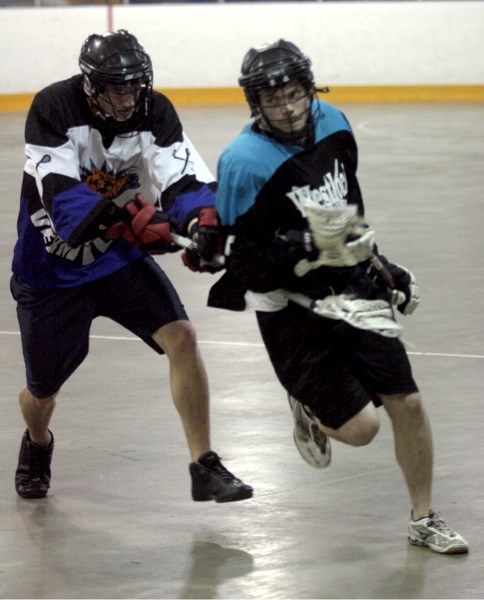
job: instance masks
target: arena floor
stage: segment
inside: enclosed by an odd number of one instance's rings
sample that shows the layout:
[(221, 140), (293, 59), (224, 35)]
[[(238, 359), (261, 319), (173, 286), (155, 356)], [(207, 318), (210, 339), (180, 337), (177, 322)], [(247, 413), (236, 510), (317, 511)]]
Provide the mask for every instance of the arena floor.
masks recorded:
[[(234, 504), (195, 503), (191, 501), (187, 450), (180, 423), (168, 393), (167, 361), (113, 323), (99, 318), (93, 326), (90, 356), (64, 387), (51, 425), (56, 438), (51, 491), (47, 499), (27, 501), (16, 496), (13, 481), (23, 427), (16, 396), (25, 379), (14, 304), (8, 287), (22, 169), (24, 114), (0, 114), (0, 180), (3, 186), (0, 231), (1, 458), (0, 463), (0, 598), (214, 598), (263, 600), (315, 598), (484, 598), (484, 411), (482, 373), (484, 369), (483, 276), (484, 105), (406, 105), (350, 105), (342, 106), (353, 125), (360, 149), (360, 178), (370, 224), (375, 228), (380, 249), (391, 259), (412, 269), (421, 285), (423, 302), (415, 315), (401, 320), (415, 375), (423, 393), (432, 422), (435, 448), (434, 506), (471, 544), (469, 555), (443, 556), (407, 544), (406, 529), (410, 507), (403, 479), (395, 461), (389, 420), (382, 410), (382, 431), (369, 447), (352, 448), (333, 442), (333, 463), (327, 471), (314, 471), (302, 461), (292, 442), (292, 422), (284, 392), (276, 380), (259, 337), (253, 314), (223, 312), (205, 307), (208, 289), (218, 276), (192, 273), (183, 267), (178, 254), (158, 258), (175, 283), (196, 327), (211, 380), (213, 446), (228, 468), (254, 487), (254, 499)], [(244, 107), (181, 108), (185, 129), (213, 170), (223, 146), (238, 133), (248, 114)]]

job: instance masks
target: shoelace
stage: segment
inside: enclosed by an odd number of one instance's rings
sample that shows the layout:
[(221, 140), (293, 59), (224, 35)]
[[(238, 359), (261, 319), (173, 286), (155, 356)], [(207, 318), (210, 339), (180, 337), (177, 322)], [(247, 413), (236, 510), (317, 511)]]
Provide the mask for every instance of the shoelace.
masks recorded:
[(219, 460), (212, 465), (208, 466), (209, 469), (216, 472), (220, 477), (226, 480), (239, 481), (236, 477), (223, 466)]
[(306, 436), (310, 435), (309, 434), (308, 423), (301, 418), (296, 419), (296, 423), (299, 429), (303, 431)]
[(450, 536), (454, 536), (455, 534), (451, 528), (449, 527), (438, 513), (433, 513), (430, 518), (429, 525), (434, 527), (441, 533), (446, 534)]
[(311, 427), (312, 436), (323, 453), (326, 453), (327, 436), (324, 432), (319, 429), (316, 424), (312, 424)]

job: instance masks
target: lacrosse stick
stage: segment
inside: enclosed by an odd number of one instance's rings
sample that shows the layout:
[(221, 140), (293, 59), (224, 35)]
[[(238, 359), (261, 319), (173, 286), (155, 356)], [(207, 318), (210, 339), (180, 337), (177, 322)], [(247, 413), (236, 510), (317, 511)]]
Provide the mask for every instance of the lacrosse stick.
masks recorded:
[(371, 331), (385, 337), (399, 337), (403, 329), (401, 325), (395, 320), (393, 309), (389, 302), (380, 299), (374, 300), (357, 299), (352, 295), (344, 294), (328, 296), (323, 299), (314, 300), (302, 294), (282, 289), (281, 291), (286, 298), (319, 316), (335, 320), (341, 320), (358, 329)]
[(387, 285), (391, 289), (395, 289), (395, 282), (393, 277), (389, 271), (384, 265), (380, 259), (376, 254), (372, 252), (369, 258), (370, 261), (380, 277)]
[[(386, 337), (397, 337), (401, 334), (402, 328), (395, 320), (393, 310), (390, 304), (383, 300), (368, 300), (358, 299), (352, 296), (344, 294), (327, 297), (323, 299), (314, 300), (303, 294), (289, 291), (284, 289), (277, 290), (287, 299), (307, 309), (318, 316), (336, 320), (342, 320), (356, 328), (372, 331)], [(196, 248), (196, 244), (190, 238), (171, 232), (173, 242), (183, 248)], [(213, 265), (224, 266), (226, 257), (216, 253), (209, 262)]]
[[(195, 242), (189, 238), (176, 233), (171, 230), (171, 236), (174, 243), (182, 248), (191, 249), (196, 249), (197, 247)], [(202, 266), (205, 265), (219, 266), (222, 267), (225, 265), (225, 256), (221, 254), (216, 254), (208, 261), (201, 259), (200, 263)]]
[(356, 205), (352, 205), (342, 208), (330, 209), (318, 204), (307, 202), (298, 206), (307, 220), (312, 234), (315, 246), (320, 250), (320, 257), (315, 261), (304, 260), (297, 264), (294, 272), (299, 276), (305, 275), (310, 270), (319, 266), (353, 266), (369, 258), (378, 275), (389, 288), (394, 289), (395, 285), (393, 277), (377, 255), (373, 251), (375, 233), (367, 228), (362, 218), (357, 213)]

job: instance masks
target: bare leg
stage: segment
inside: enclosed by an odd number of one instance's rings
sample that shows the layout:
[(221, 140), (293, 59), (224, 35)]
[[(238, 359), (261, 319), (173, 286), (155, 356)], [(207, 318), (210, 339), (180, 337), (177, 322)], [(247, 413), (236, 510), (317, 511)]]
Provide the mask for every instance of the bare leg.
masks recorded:
[(20, 408), (29, 432), (30, 438), (37, 446), (45, 447), (50, 444), (52, 437), (48, 429), (51, 417), (55, 407), (55, 394), (46, 398), (39, 399), (32, 395), (28, 389), (24, 386), (19, 395)]
[(380, 425), (379, 418), (375, 406), (370, 402), (338, 429), (333, 429), (323, 424), (308, 407), (305, 407), (289, 394), (289, 402), (294, 420), (293, 438), (297, 449), (304, 460), (313, 467), (320, 469), (330, 465), (332, 452), (330, 438), (354, 446), (362, 446), (370, 443), (378, 432)]
[(152, 337), (164, 350), (169, 360), (170, 366), (170, 384), (173, 401), (180, 416), (186, 437), (192, 461), (196, 461), (201, 455), (210, 450), (209, 389), (207, 376), (197, 343), (195, 330), (188, 321), (176, 321), (160, 328)]
[(369, 402), (363, 409), (344, 424), (336, 430), (325, 426), (318, 422), (319, 427), (323, 431), (330, 437), (338, 441), (354, 446), (363, 446), (369, 444), (374, 438), (378, 432), (380, 427), (380, 423), (376, 408), (373, 403)]
[(418, 519), (428, 515), (431, 503), (431, 496), (433, 465), (433, 450), (432, 437), (429, 419), (424, 408), (420, 394), (381, 395), (383, 404), (391, 420), (394, 434), (395, 450), (397, 460), (402, 470), (411, 500), (413, 519)]

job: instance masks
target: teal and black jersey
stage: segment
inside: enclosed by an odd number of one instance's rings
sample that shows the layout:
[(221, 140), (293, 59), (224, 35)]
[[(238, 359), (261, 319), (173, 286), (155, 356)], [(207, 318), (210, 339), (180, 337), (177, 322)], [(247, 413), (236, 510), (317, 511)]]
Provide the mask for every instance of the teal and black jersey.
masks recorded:
[(258, 293), (269, 293), (282, 287), (296, 290), (320, 297), (329, 293), (329, 287), (346, 288), (352, 269), (333, 269), (323, 267), (301, 278), (297, 278), (287, 260), (287, 248), (281, 245), (280, 240), (288, 236), (292, 239), (302, 239), (303, 233), (308, 227), (303, 208), (308, 202), (331, 208), (342, 208), (348, 205), (356, 205), (358, 214), (364, 215), (363, 201), (357, 178), (357, 147), (350, 124), (342, 112), (326, 102), (314, 99), (311, 108), (314, 127), (314, 142), (306, 148), (281, 142), (262, 131), (254, 124), (247, 125), (235, 140), (229, 144), (220, 157), (217, 170), (218, 189), (216, 197), (216, 207), (223, 223), (235, 237), (228, 263), (231, 274), (248, 290)]
[(271, 205), (274, 227), (269, 227), (274, 231), (280, 228), (279, 219), (286, 210), (293, 214), (292, 207), (298, 210), (301, 199), (308, 199), (328, 207), (342, 207), (348, 204), (357, 204), (361, 214), (363, 210), (361, 194), (356, 177), (357, 161), (357, 148), (349, 122), (341, 111), (324, 101), (314, 99), (312, 109), (315, 131), (314, 144), (308, 149), (282, 143), (260, 131), (252, 124), (246, 125), (241, 133), (223, 152), (218, 162), (217, 175), (218, 184), (217, 209), (223, 224), (232, 226), (238, 217), (248, 212), (254, 204), (258, 205), (254, 210), (262, 210), (262, 206)]

